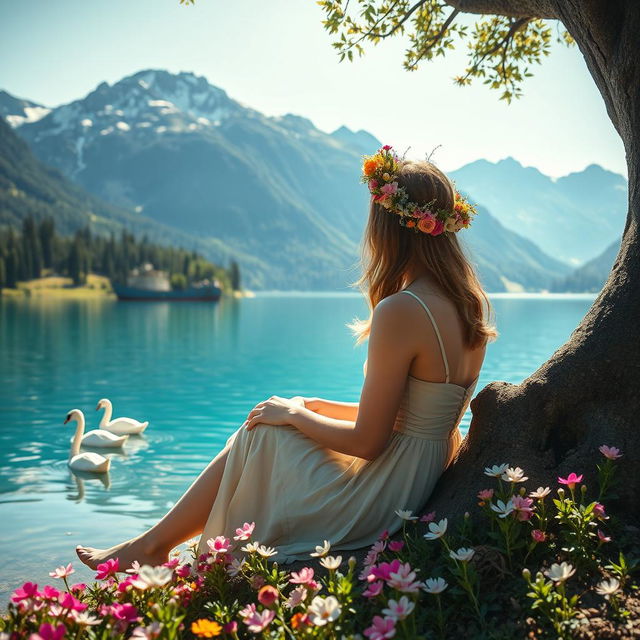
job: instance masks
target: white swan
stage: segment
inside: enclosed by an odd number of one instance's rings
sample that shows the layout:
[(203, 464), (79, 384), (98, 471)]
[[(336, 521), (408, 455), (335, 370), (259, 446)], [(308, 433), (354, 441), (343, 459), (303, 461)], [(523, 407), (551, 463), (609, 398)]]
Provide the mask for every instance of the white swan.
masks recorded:
[[(109, 431), (102, 429), (95, 429), (85, 433), (82, 437), (81, 442), (82, 446), (97, 448), (121, 448), (128, 439), (129, 435), (123, 435), (121, 436), (115, 435)], [(73, 436), (71, 440), (73, 443)]]
[(110, 460), (96, 453), (90, 452), (86, 452), (80, 453), (80, 445), (85, 425), (85, 421), (84, 414), (79, 409), (75, 409), (69, 412), (63, 424), (76, 420), (77, 423), (75, 435), (72, 444), (68, 462), (68, 466), (72, 469), (80, 471), (86, 471), (99, 473), (108, 471), (110, 464)]
[(131, 418), (119, 418), (112, 420), (112, 404), (110, 400), (106, 399), (102, 399), (97, 403), (96, 411), (103, 409), (105, 412), (100, 422), (100, 428), (111, 432), (112, 433), (121, 435), (128, 434), (140, 434), (148, 427), (149, 421), (140, 422)]

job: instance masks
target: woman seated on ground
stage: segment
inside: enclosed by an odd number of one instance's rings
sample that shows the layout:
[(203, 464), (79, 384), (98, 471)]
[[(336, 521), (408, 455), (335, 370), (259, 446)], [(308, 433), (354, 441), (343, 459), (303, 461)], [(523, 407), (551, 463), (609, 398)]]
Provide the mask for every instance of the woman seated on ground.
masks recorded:
[(359, 342), (368, 338), (368, 359), (359, 403), (336, 402), (315, 398), (273, 396), (257, 405), (182, 497), (159, 522), (140, 535), (105, 550), (77, 546), (79, 558), (91, 567), (117, 556), (122, 571), (134, 561), (154, 565), (164, 562), (173, 547), (201, 533), (198, 553), (207, 552), (206, 539), (220, 535), (231, 537), (242, 523), (256, 521), (253, 538), (278, 550), (273, 559), (283, 563), (304, 558), (323, 540), (330, 540), (334, 550), (349, 550), (372, 545), (382, 530), (396, 531), (401, 524), (395, 510), (419, 511), (426, 503), (438, 478), (454, 457), (461, 441), (458, 425), (475, 390), (488, 341), (497, 335), (486, 319), (490, 306), (473, 268), (459, 245), (457, 232), (468, 227), (475, 211), (455, 190), (450, 180), (433, 163), (406, 161), (397, 157), (389, 146), (364, 160), (363, 177), (372, 195), (367, 227), (363, 239), (363, 275), (358, 283), (366, 293), (371, 311), (369, 319), (352, 324)]

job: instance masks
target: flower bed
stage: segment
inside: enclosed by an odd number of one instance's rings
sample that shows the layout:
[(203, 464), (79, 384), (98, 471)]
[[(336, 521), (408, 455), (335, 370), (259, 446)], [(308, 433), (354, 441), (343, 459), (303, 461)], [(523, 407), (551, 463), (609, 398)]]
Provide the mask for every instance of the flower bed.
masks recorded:
[(420, 516), (399, 508), (402, 530), (393, 540), (383, 531), (358, 569), (356, 559), (333, 554), (328, 540), (316, 548), (308, 565), (296, 571), (285, 571), (270, 559), (277, 551), (252, 539), (254, 523), (245, 523), (231, 540), (221, 536), (207, 540), (209, 552), (197, 558), (173, 558), (162, 566), (134, 565), (123, 578), (116, 558), (99, 565), (93, 585), (71, 584), (72, 564), (49, 573), (64, 589), (27, 582), (13, 593), (7, 614), (0, 620), (0, 640), (33, 640), (151, 638), (357, 638), (375, 640), (394, 638), (501, 638), (640, 637), (638, 585), (631, 575), (637, 566), (626, 551), (637, 545), (637, 536), (625, 534), (625, 527), (608, 515), (604, 503), (616, 499), (612, 491), (619, 450), (602, 445), (603, 462), (598, 467), (598, 493), (590, 497), (582, 475), (570, 473), (553, 492), (548, 486), (527, 492), (525, 471), (505, 463), (484, 469), (493, 486), (478, 491), (480, 517), (473, 519), (467, 513), (455, 523), (431, 513)]

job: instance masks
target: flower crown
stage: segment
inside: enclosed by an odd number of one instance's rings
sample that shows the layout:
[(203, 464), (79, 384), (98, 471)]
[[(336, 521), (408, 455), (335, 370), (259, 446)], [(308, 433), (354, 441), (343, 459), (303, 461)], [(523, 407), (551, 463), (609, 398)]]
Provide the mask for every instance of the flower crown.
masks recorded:
[(405, 161), (397, 156), (390, 145), (385, 145), (373, 156), (364, 156), (361, 180), (367, 183), (373, 201), (378, 203), (390, 212), (399, 215), (400, 225), (435, 237), (446, 231), (453, 233), (470, 226), (472, 216), (476, 214), (476, 208), (455, 190), (454, 210), (432, 208), (436, 199), (421, 205), (411, 201), (405, 188), (398, 185), (397, 177)]

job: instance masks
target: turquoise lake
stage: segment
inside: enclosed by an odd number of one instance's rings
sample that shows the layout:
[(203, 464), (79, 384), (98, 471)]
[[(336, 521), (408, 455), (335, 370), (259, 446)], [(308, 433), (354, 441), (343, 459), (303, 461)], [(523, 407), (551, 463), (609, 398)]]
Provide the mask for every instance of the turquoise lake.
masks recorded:
[[(51, 583), (48, 572), (60, 564), (74, 561), (73, 582), (90, 580), (93, 574), (75, 561), (74, 545), (107, 546), (143, 531), (171, 506), (258, 402), (272, 395), (303, 395), (358, 401), (367, 346), (356, 347), (346, 324), (355, 316), (366, 316), (366, 306), (360, 294), (302, 294), (266, 293), (250, 298), (213, 303), (120, 303), (108, 300), (73, 301), (32, 299), (0, 302), (0, 601), (5, 604), (8, 593), (25, 580)], [(595, 295), (492, 295), (500, 338), (490, 345), (476, 393), (494, 379), (520, 383), (566, 341), (590, 306)], [(114, 453), (109, 478), (76, 478), (66, 466), (73, 427), (62, 423), (69, 409), (81, 408), (87, 417), (87, 429), (97, 428), (96, 402), (105, 396), (113, 400), (114, 416), (127, 416), (151, 422), (143, 437), (130, 438), (122, 454)], [(468, 411), (461, 425), (466, 432), (471, 416)]]

